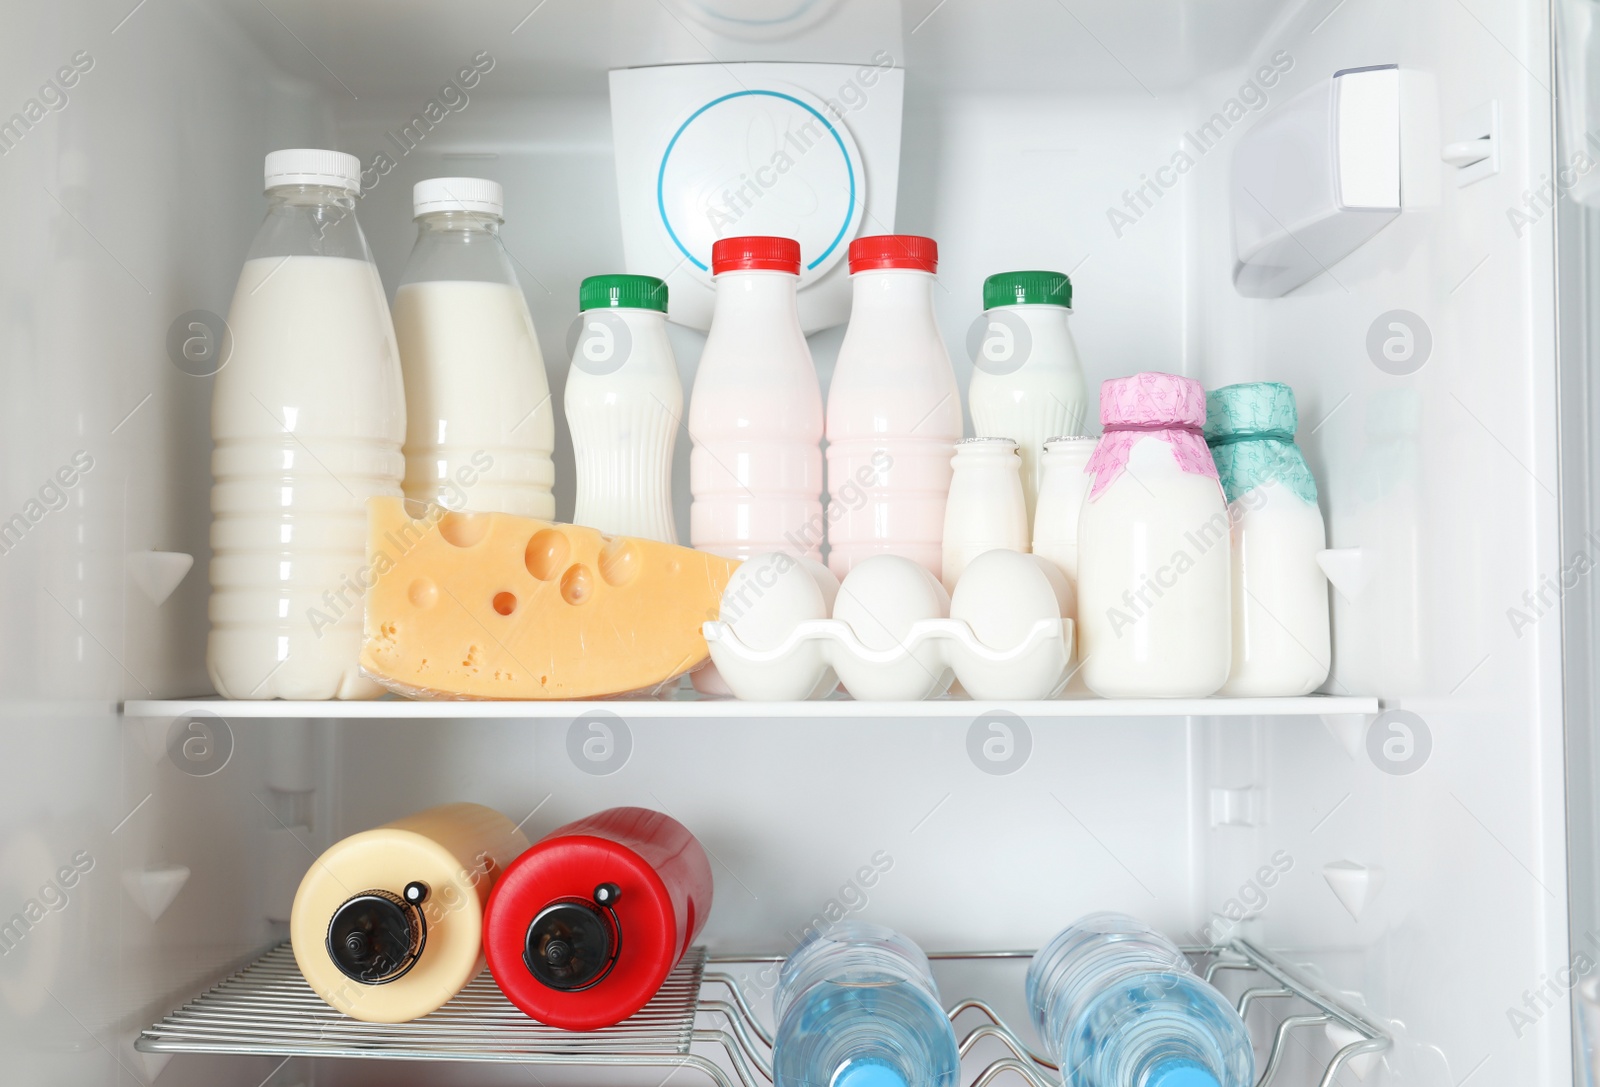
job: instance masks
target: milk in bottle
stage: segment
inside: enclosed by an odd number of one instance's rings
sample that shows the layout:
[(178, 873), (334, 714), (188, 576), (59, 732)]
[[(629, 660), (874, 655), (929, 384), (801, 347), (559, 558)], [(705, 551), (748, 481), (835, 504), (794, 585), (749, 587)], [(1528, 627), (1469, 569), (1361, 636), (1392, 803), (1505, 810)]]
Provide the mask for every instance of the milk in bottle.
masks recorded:
[(394, 319), (404, 375), (407, 409), (405, 497), (450, 508), (513, 514), (549, 520), (554, 519), (553, 479), (554, 416), (544, 365), (527, 306), (511, 262), (498, 234), (503, 221), (503, 192), (498, 182), (472, 178), (433, 178), (414, 186), (413, 207), (419, 233), (395, 297)]
[(1282, 383), (1264, 382), (1228, 386), (1208, 393), (1205, 433), (1231, 508), (1233, 666), (1221, 693), (1232, 696), (1298, 696), (1310, 693), (1326, 680), (1331, 663), (1328, 586), (1316, 556), (1327, 544), (1324, 523), (1318, 506), (1316, 482), (1294, 441), (1297, 414), (1293, 390)]
[(362, 594), (370, 576), (366, 562), (366, 500), (375, 495), (399, 495), (406, 420), (398, 352), (382, 285), (354, 213), (360, 162), (352, 155), (313, 149), (275, 151), (266, 157), (267, 215), (248, 253), (228, 316), (234, 349), (215, 379), (212, 408), (213, 470), (208, 670), (219, 694), (229, 698), (376, 698), (384, 689), (360, 675), (357, 663), (362, 639)]
[(664, 281), (644, 275), (602, 275), (587, 277), (580, 285), (581, 326), (565, 388), (564, 407), (574, 446), (577, 486), (574, 523), (591, 526), (606, 534), (642, 537), (676, 545), (671, 484), (673, 454), (683, 411), (682, 386), (665, 326), (668, 294)]
[(1041, 478), (1043, 445), (1051, 437), (1082, 433), (1088, 404), (1077, 348), (1068, 323), (1072, 312), (1072, 283), (1066, 274), (1049, 271), (1019, 271), (994, 274), (984, 282), (983, 295), (985, 329), (974, 350), (974, 368), (969, 388), (969, 402), (976, 435), (1009, 437), (1017, 442), (1022, 459), (1022, 480), (1028, 518), (1033, 519)]
[(1166, 373), (1143, 373), (1103, 382), (1101, 396), (1102, 435), (1087, 467), (1093, 479), (1079, 522), (1078, 593), (1079, 653), (1085, 683), (1101, 697), (1203, 697), (1215, 693), (1228, 677), (1231, 654), (1229, 520), (1215, 465), (1200, 431), (1205, 419), (1205, 396), (1194, 380)]
[(960, 395), (932, 305), (938, 246), (932, 239), (908, 235), (883, 235), (857, 238), (848, 248), (852, 288), (852, 310), (829, 390), (826, 411), (829, 567), (841, 579), (855, 564), (874, 555), (891, 554), (913, 559), (937, 577), (942, 572), (941, 543), (954, 444), (962, 434)]

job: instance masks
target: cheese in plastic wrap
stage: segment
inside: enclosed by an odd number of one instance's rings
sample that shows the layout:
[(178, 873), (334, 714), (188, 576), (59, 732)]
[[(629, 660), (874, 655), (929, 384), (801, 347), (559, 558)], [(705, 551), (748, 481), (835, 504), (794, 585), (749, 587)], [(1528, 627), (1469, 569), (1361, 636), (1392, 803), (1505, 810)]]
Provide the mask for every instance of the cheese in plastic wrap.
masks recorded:
[(394, 692), (416, 699), (587, 699), (658, 690), (707, 661), (702, 623), (716, 617), (721, 595), (738, 562), (686, 548), (632, 537), (608, 537), (593, 529), (502, 514), (457, 512), (383, 496), (368, 501), (369, 541), (362, 671)]

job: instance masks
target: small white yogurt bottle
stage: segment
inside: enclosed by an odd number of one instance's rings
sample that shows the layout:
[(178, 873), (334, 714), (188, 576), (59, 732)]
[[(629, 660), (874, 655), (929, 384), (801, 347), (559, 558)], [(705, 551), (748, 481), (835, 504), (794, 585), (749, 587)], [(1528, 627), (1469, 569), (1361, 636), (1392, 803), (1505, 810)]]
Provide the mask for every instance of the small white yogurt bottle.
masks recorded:
[(1052, 437), (1044, 443), (1040, 488), (1033, 520), (1032, 551), (1056, 565), (1071, 584), (1076, 585), (1078, 573), (1078, 522), (1092, 479), (1085, 470), (1097, 442), (1092, 436)]
[(942, 549), (942, 584), (951, 593), (968, 563), (985, 551), (1003, 549), (1028, 553), (1027, 520), (1020, 473), (1022, 466), (1015, 441), (1008, 438), (968, 438), (957, 443), (952, 461), (952, 478), (945, 513)]
[(1232, 668), (1221, 693), (1232, 696), (1302, 696), (1326, 682), (1331, 662), (1328, 585), (1315, 557), (1327, 544), (1315, 479), (1294, 441), (1297, 413), (1293, 389), (1281, 383), (1265, 382), (1231, 385), (1208, 393), (1205, 432), (1230, 509), (1232, 574)]
[(1079, 651), (1085, 683), (1102, 698), (1208, 697), (1228, 679), (1231, 654), (1229, 519), (1215, 464), (1204, 440), (1205, 395), (1198, 382), (1170, 373), (1142, 373), (1102, 383), (1101, 421), (1105, 429), (1087, 466), (1093, 478), (1079, 521), (1078, 611)]

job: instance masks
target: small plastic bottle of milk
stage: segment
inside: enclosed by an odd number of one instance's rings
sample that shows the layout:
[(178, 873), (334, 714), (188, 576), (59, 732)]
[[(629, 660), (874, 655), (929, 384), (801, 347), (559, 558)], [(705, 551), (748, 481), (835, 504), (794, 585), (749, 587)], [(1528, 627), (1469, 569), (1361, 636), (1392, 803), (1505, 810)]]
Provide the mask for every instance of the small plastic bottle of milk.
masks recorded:
[(549, 520), (554, 518), (553, 480), (554, 415), (544, 364), (524, 295), (498, 232), (503, 221), (503, 195), (500, 183), (476, 178), (435, 178), (416, 183), (412, 199), (418, 235), (395, 297), (394, 317), (404, 373), (408, 411), (404, 492), (407, 498), (459, 509), (504, 513)]
[(1033, 519), (1032, 552), (1055, 564), (1074, 587), (1078, 574), (1078, 521), (1092, 480), (1085, 470), (1096, 444), (1096, 438), (1080, 436), (1059, 436), (1050, 438), (1044, 444), (1039, 495)]
[(1022, 478), (1028, 518), (1033, 519), (1042, 471), (1041, 455), (1045, 441), (1055, 436), (1083, 433), (1088, 404), (1078, 352), (1069, 327), (1073, 287), (1067, 274), (1049, 271), (1017, 271), (994, 274), (984, 282), (983, 295), (985, 330), (974, 351), (974, 369), (967, 393), (976, 435), (1009, 437), (1017, 442), (1022, 461)]
[(1087, 466), (1093, 480), (1079, 521), (1078, 610), (1079, 652), (1085, 683), (1101, 697), (1206, 697), (1216, 692), (1228, 678), (1231, 657), (1230, 536), (1228, 514), (1216, 467), (1202, 435), (1206, 408), (1203, 387), (1191, 379), (1164, 373), (1142, 373), (1102, 383), (1101, 421), (1105, 429)]
[(385, 690), (359, 673), (364, 589), (368, 582), (366, 499), (400, 494), (406, 417), (399, 358), (384, 289), (353, 210), (361, 171), (357, 157), (323, 149), (274, 151), (266, 157), (267, 215), (249, 250), (228, 315), (233, 351), (214, 381), (212, 408), (212, 506), (208, 670), (219, 694), (234, 699), (377, 698)]
[(683, 413), (683, 390), (665, 326), (669, 290), (664, 282), (651, 276), (614, 274), (587, 277), (579, 286), (580, 329), (566, 383), (564, 407), (574, 446), (577, 488), (574, 522), (596, 528), (605, 534), (641, 537), (676, 545), (671, 486), (673, 452)]
[(1205, 432), (1229, 506), (1232, 529), (1232, 669), (1220, 693), (1232, 696), (1298, 696), (1310, 693), (1326, 680), (1331, 663), (1328, 584), (1315, 556), (1327, 545), (1324, 522), (1318, 506), (1316, 481), (1294, 441), (1297, 413), (1293, 389), (1281, 383), (1265, 382), (1231, 385), (1208, 393)]
[(943, 529), (941, 581), (947, 591), (953, 593), (960, 577), (972, 560), (989, 550), (1003, 549), (1026, 553), (1028, 549), (1027, 522), (1020, 478), (1021, 463), (1015, 442), (1007, 438), (968, 438), (957, 443), (952, 461), (952, 475)]
[(826, 411), (829, 568), (842, 579), (856, 563), (880, 553), (913, 559), (937, 577), (942, 573), (941, 545), (953, 450), (963, 431), (959, 390), (932, 306), (938, 247), (932, 239), (907, 235), (881, 235), (855, 239), (848, 250), (852, 287), (852, 309), (829, 390)]
[(782, 552), (818, 560), (825, 531), (821, 502), (823, 483), (821, 443), (825, 421), (820, 384), (799, 319), (797, 297), (801, 258), (799, 243), (787, 238), (756, 236), (723, 238), (713, 244), (714, 313), (691, 392), (689, 426), (692, 443), (690, 533), (692, 546), (721, 556), (743, 560), (763, 552)]

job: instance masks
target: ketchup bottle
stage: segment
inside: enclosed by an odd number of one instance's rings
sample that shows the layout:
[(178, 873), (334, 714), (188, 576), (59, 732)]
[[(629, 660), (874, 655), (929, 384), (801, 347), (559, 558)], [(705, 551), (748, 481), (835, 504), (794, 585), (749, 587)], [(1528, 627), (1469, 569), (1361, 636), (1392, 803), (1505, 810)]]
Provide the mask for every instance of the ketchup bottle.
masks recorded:
[(617, 1024), (641, 1009), (655, 994), (703, 927), (712, 903), (712, 873), (704, 848), (682, 824), (662, 813), (634, 806), (606, 810), (552, 831), (511, 863), (496, 884), (485, 913), (484, 949), (491, 973), (507, 998), (536, 1021), (568, 1030), (593, 1030)]

